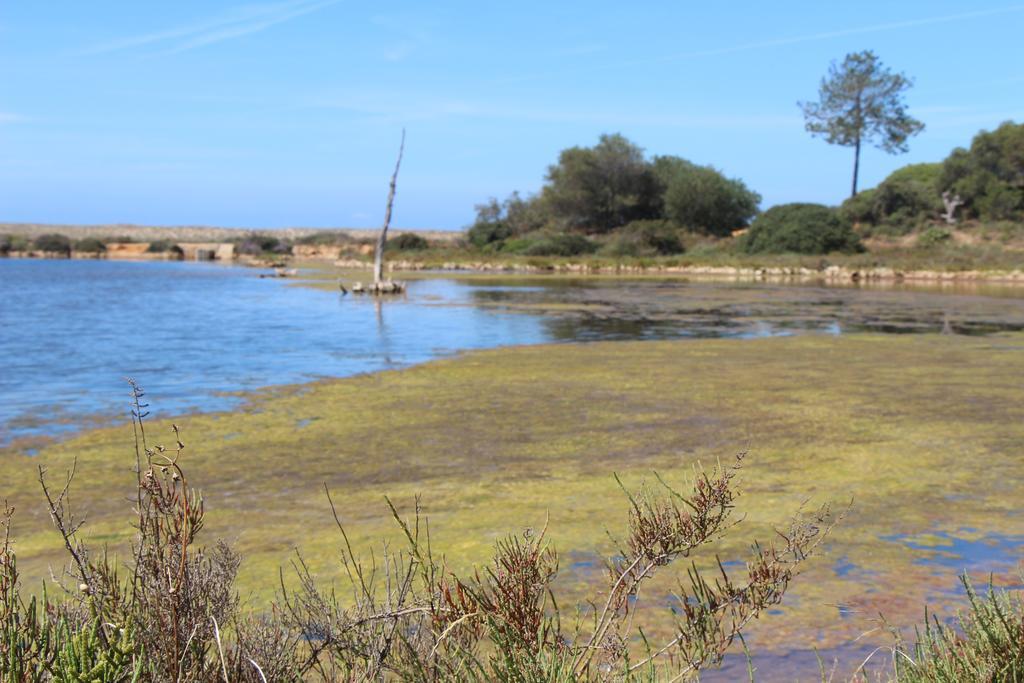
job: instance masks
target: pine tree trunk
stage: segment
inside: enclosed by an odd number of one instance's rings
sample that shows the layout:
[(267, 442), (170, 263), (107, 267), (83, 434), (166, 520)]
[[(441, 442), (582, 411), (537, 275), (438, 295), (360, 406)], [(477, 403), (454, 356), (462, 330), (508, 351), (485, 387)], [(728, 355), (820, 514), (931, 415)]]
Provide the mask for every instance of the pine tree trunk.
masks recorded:
[(858, 134), (855, 144), (855, 156), (853, 172), (851, 197), (855, 196), (857, 193), (859, 166), (859, 160), (861, 149), (861, 139)]

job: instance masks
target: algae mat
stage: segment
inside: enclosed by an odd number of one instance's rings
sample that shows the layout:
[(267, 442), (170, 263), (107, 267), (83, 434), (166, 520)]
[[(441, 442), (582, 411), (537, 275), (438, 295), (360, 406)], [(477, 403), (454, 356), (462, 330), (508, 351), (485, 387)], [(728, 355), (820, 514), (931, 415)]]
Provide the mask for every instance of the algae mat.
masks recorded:
[[(562, 556), (562, 589), (577, 596), (602, 583), (600, 558), (612, 550), (605, 531), (624, 526), (626, 502), (611, 478), (616, 471), (632, 486), (655, 470), (678, 480), (697, 462), (710, 463), (749, 448), (738, 508), (747, 516), (740, 529), (718, 548), (724, 560), (742, 560), (750, 540), (768, 537), (800, 504), (833, 501), (853, 508), (777, 610), (754, 626), (753, 646), (764, 651), (840, 647), (879, 625), (879, 613), (898, 626), (920, 622), (926, 602), (942, 611), (964, 604), (955, 579), (962, 569), (1012, 582), (1024, 538), (1021, 483), (1024, 473), (1024, 334), (989, 336), (805, 336), (769, 339), (626, 342), (510, 348), (473, 353), (404, 370), (262, 391), (237, 412), (177, 417), (187, 446), (184, 464), (192, 482), (203, 489), (209, 514), (205, 539), (226, 538), (244, 554), (239, 588), (257, 606), (273, 595), (278, 567), (288, 565), (297, 546), (325, 581), (336, 575), (337, 537), (322, 489), (327, 483), (357, 546), (368, 549), (395, 535), (382, 498), (386, 494), (408, 511), (416, 494), (422, 494), (434, 545), (454, 570), (485, 562), (496, 537), (542, 524), (550, 513), (550, 537)], [(45, 464), (56, 479), (78, 457), (74, 501), (88, 517), (92, 539), (121, 548), (130, 531), (133, 451), (129, 426), (93, 430), (30, 456), (12, 449), (0, 453), (0, 494), (17, 506), (14, 533), (25, 579), (36, 583), (63, 560), (57, 535), (49, 529), (36, 478), (36, 465)], [(673, 580), (664, 574), (652, 605), (647, 613), (656, 623), (666, 612)], [(171, 441), (167, 422), (152, 421), (149, 434)], [(867, 639), (885, 641), (885, 634), (875, 630)], [(160, 396), (151, 396), (158, 418)]]

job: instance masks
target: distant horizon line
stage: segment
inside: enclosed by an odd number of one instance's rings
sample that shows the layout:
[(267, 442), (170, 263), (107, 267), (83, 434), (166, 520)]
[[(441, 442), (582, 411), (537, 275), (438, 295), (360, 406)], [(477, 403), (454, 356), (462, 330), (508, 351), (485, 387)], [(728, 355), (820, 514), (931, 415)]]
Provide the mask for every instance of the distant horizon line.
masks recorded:
[[(218, 230), (248, 232), (271, 231), (281, 231), (285, 230), (318, 232), (331, 231), (376, 232), (380, 231), (380, 226), (357, 227), (353, 226), (339, 226), (321, 227), (292, 225), (280, 226), (247, 227), (192, 223), (171, 224), (131, 223), (122, 222), (112, 223), (73, 223), (18, 221), (0, 221), (0, 231), (15, 228), (26, 228), (115, 229), (132, 229), (179, 230), (185, 229), (200, 230)], [(463, 232), (466, 228), (441, 228), (407, 227), (389, 226), (389, 232), (419, 232), (423, 233), (438, 232)]]

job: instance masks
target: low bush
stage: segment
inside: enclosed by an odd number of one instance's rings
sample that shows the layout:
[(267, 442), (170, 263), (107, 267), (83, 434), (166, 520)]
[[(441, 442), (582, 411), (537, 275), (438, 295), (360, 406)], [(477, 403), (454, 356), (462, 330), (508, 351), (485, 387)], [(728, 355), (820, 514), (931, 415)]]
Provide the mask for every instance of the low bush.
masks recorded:
[(71, 242), (69, 238), (60, 234), (42, 234), (33, 241), (33, 248), (39, 251), (69, 255), (71, 251)]
[[(242, 612), (234, 585), (240, 559), (224, 542), (208, 548), (198, 544), (205, 517), (202, 495), (188, 481), (178, 427), (172, 426), (170, 447), (146, 442), (144, 394), (133, 382), (136, 486), (131, 515), (136, 534), (126, 561), (90, 549), (80, 538), (81, 521), (70, 503), (74, 469), (59, 486), (51, 486), (44, 467), (38, 473), (46, 509), (68, 553), (68, 590), (61, 598), (24, 599), (9, 531), (13, 509), (0, 509), (0, 679), (20, 683), (55, 681), (242, 683), (358, 680), (551, 682), (679, 679), (717, 665), (748, 623), (777, 606), (804, 560), (818, 548), (836, 520), (827, 508), (797, 518), (769, 544), (753, 546), (743, 581), (732, 578), (712, 554), (707, 576), (692, 559), (742, 521), (733, 514), (738, 494), (735, 482), (744, 456), (708, 472), (696, 470), (685, 490), (675, 489), (660, 476), (638, 490), (622, 489), (631, 504), (622, 539), (607, 565), (608, 582), (601, 594), (586, 602), (587, 619), (579, 619), (583, 606), (564, 605), (555, 599), (553, 587), (560, 563), (544, 529), (498, 540), (491, 562), (467, 577), (456, 576), (433, 551), (418, 501), (409, 520), (385, 499), (405, 541), (403, 550), (384, 549), (376, 558), (356, 557), (328, 492), (326, 496), (340, 533), (340, 557), (347, 586), (320, 587), (300, 555), (294, 564), (299, 587), (290, 591), (284, 582), (271, 612), (261, 616)], [(640, 588), (677, 560), (689, 566), (679, 582), (672, 635), (661, 642), (650, 642), (634, 616), (647, 595)]]
[(6, 256), (13, 250), (13, 241), (10, 235), (0, 235), (0, 256)]
[(386, 249), (405, 251), (416, 251), (430, 248), (429, 242), (421, 236), (414, 233), (402, 233), (388, 240), (385, 246)]
[(526, 256), (545, 256), (566, 257), (577, 256), (594, 253), (599, 248), (597, 244), (581, 235), (575, 234), (554, 234), (532, 239), (521, 240), (526, 243), (519, 252)]
[(916, 245), (927, 248), (946, 243), (952, 238), (952, 234), (949, 229), (933, 226), (922, 232), (917, 238)]
[(493, 222), (478, 222), (471, 226), (467, 232), (467, 239), (473, 246), (483, 249), (493, 245), (499, 245), (506, 240), (513, 236), (512, 230), (508, 224), (504, 222), (495, 221)]
[(1024, 594), (997, 589), (990, 582), (986, 595), (980, 597), (965, 574), (961, 580), (966, 591), (970, 607), (967, 613), (960, 616), (957, 624), (945, 624), (934, 616), (930, 619), (926, 610), (924, 629), (916, 632), (915, 643), (910, 646), (899, 640), (892, 659), (895, 669), (894, 680), (900, 683), (921, 683), (937, 681), (958, 682), (962, 681), (1015, 682), (1024, 681)]
[(75, 242), (73, 249), (78, 252), (94, 254), (105, 252), (106, 248), (104, 242), (96, 238), (87, 237)]
[(849, 222), (834, 209), (820, 204), (794, 203), (774, 206), (756, 218), (748, 232), (743, 238), (743, 249), (748, 253), (780, 253), (789, 252), (805, 254), (826, 254), (832, 252), (855, 252), (863, 249)]
[(335, 246), (348, 244), (353, 241), (348, 234), (336, 231), (331, 231), (323, 230), (295, 239), (294, 243), (299, 245), (322, 246)]
[(620, 257), (624, 256), (639, 257), (680, 254), (685, 251), (679, 236), (679, 230), (672, 222), (665, 220), (638, 220), (630, 223), (616, 231), (601, 250), (604, 254)]

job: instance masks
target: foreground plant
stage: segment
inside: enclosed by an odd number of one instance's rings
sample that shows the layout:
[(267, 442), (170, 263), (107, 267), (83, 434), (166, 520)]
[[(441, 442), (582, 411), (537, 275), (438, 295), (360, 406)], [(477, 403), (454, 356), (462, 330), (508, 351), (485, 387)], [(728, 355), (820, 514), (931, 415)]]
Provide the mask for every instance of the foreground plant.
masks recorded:
[[(698, 470), (684, 493), (655, 473), (655, 482), (632, 492), (619, 482), (630, 504), (625, 531), (607, 565), (608, 580), (602, 592), (568, 610), (556, 601), (552, 587), (559, 570), (557, 553), (547, 540), (547, 527), (497, 542), (492, 561), (469, 576), (457, 576), (434, 553), (418, 498), (412, 518), (405, 520), (391, 500), (386, 500), (404, 538), (403, 547), (363, 559), (356, 554), (329, 492), (325, 491), (341, 537), (344, 593), (320, 586), (300, 555), (294, 563), (297, 587), (281, 578), (281, 594), (269, 613), (260, 615), (241, 609), (234, 584), (240, 558), (223, 542), (209, 549), (197, 544), (205, 513), (202, 496), (189, 485), (182, 460), (185, 446), (173, 425), (173, 446), (148, 445), (142, 389), (132, 382), (137, 488), (134, 513), (136, 532), (128, 562), (121, 569), (103, 553), (95, 554), (80, 538), (81, 521), (69, 502), (74, 466), (59, 491), (50, 486), (43, 467), (38, 476), (51, 518), (62, 538), (70, 561), (59, 582), (61, 598), (22, 601), (9, 533), (11, 509), (2, 519), (4, 535), (0, 555), (0, 683), (43, 681), (203, 681), (473, 680), (484, 681), (681, 680), (718, 663), (749, 622), (780, 601), (803, 562), (816, 550), (836, 520), (827, 507), (793, 519), (788, 530), (766, 546), (755, 545), (742, 580), (729, 575), (716, 556), (710, 574), (698, 569), (696, 555), (735, 527), (736, 478), (744, 456), (708, 472)], [(689, 563), (671, 608), (675, 627), (661, 643), (648, 639), (636, 618), (642, 608), (641, 589), (668, 565), (681, 560)], [(665, 597), (649, 601), (659, 608)]]
[(493, 561), (470, 577), (455, 576), (433, 554), (427, 525), (417, 504), (412, 520), (404, 520), (389, 499), (388, 505), (405, 538), (406, 548), (363, 560), (354, 553), (343, 524), (334, 513), (343, 542), (341, 558), (350, 594), (342, 598), (318, 585), (300, 556), (296, 564), (300, 588), (289, 592), (282, 581), (282, 610), (289, 626), (304, 635), (311, 647), (303, 668), (326, 680), (389, 677), (405, 680), (558, 681), (567, 680), (677, 680), (695, 676), (701, 670), (718, 664), (746, 625), (782, 598), (802, 562), (814, 552), (836, 520), (827, 508), (796, 518), (778, 543), (755, 547), (742, 582), (730, 576), (718, 559), (713, 577), (703, 574), (692, 560), (674, 601), (674, 636), (661, 643), (650, 642), (634, 619), (640, 608), (641, 589), (662, 568), (721, 538), (734, 526), (735, 478), (743, 458), (740, 454), (731, 466), (697, 474), (688, 493), (682, 494), (656, 475), (657, 484), (633, 493), (622, 487), (631, 504), (627, 530), (615, 557), (608, 561), (608, 585), (600, 595), (574, 611), (574, 624), (569, 628), (551, 587), (558, 573), (557, 553), (546, 541), (546, 531), (507, 537), (496, 545)]
[(900, 641), (894, 651), (895, 680), (901, 683), (980, 681), (995, 683), (1017, 683), (1024, 680), (1024, 596), (1019, 592), (999, 590), (990, 583), (984, 596), (980, 597), (965, 574), (961, 579), (969, 601), (969, 610), (958, 618), (956, 626), (943, 624), (933, 615), (930, 620), (926, 614), (924, 630), (916, 630), (916, 643), (911, 647)]

